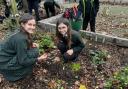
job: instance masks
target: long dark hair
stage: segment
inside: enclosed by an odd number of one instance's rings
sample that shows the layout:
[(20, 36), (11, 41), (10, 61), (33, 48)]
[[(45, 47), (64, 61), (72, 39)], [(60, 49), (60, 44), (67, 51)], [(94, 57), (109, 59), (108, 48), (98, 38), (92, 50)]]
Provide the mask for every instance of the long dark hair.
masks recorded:
[(58, 19), (58, 20), (56, 24), (56, 33), (57, 39), (58, 41), (62, 39), (63, 35), (62, 37), (62, 33), (61, 35), (60, 32), (58, 30), (58, 26), (62, 23), (66, 25), (68, 29), (67, 32), (67, 38), (68, 36), (67, 40), (69, 50), (71, 47), (71, 26), (69, 20), (65, 18), (62, 18)]
[(19, 22), (20, 26), (20, 30), (26, 34), (28, 38), (27, 41), (28, 45), (28, 49), (30, 49), (32, 46), (32, 35), (25, 31), (25, 30), (22, 26), (21, 24), (25, 24), (30, 20), (35, 19), (34, 16), (31, 15), (27, 13), (26, 13), (20, 17)]

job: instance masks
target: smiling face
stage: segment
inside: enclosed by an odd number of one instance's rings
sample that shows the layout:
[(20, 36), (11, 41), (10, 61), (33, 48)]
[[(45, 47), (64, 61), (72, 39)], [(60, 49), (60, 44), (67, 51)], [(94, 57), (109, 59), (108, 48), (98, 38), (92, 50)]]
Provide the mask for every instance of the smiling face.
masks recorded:
[(61, 33), (59, 34), (66, 35), (68, 28), (64, 23), (60, 23), (58, 26), (58, 31)]
[(34, 19), (30, 19), (32, 20), (29, 20), (25, 23), (21, 23), (22, 26), (27, 33), (32, 34), (35, 32), (36, 25), (36, 21)]

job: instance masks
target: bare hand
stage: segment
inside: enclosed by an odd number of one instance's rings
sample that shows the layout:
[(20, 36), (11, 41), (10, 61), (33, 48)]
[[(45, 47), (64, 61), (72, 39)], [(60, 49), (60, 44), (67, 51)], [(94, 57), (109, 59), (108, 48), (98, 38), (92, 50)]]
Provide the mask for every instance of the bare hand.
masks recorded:
[(48, 53), (44, 53), (44, 54), (37, 58), (39, 62), (41, 62), (47, 60), (48, 55), (46, 54)]
[(39, 48), (39, 44), (35, 43), (33, 43), (32, 46), (34, 48)]
[(70, 55), (74, 54), (73, 53), (73, 49), (71, 49), (66, 52)]

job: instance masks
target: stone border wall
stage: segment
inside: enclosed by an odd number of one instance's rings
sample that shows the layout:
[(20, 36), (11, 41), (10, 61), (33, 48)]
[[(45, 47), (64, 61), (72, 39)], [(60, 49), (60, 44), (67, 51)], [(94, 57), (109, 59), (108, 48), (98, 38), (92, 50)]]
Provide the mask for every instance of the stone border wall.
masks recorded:
[(128, 5), (128, 0), (100, 0), (101, 3), (106, 3), (115, 4), (124, 5)]
[[(119, 46), (128, 47), (128, 39), (124, 38), (117, 37), (103, 34), (99, 33), (92, 33), (94, 32), (80, 30), (80, 32), (83, 38), (88, 39), (92, 39), (94, 41), (102, 43), (111, 44), (118, 45)], [(60, 18), (61, 18), (62, 14), (59, 14), (59, 15), (46, 19), (42, 20), (38, 22), (39, 27), (46, 32), (50, 32), (55, 33), (56, 25), (55, 24), (51, 24), (51, 23), (56, 22), (57, 19)]]
[(124, 47), (128, 47), (128, 39), (124, 38), (117, 37), (103, 34), (99, 33), (94, 33), (89, 31), (85, 31), (81, 30), (80, 32), (83, 38), (90, 39), (97, 42), (103, 43), (116, 45)]

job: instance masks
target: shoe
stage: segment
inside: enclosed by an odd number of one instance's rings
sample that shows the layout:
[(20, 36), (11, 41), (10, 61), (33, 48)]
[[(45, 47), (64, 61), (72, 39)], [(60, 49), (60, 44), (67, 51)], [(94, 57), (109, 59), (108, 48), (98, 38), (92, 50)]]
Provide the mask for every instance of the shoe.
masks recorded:
[(68, 60), (64, 60), (63, 63), (68, 63)]
[(71, 61), (74, 62), (78, 61), (78, 58), (75, 58), (75, 59)]

